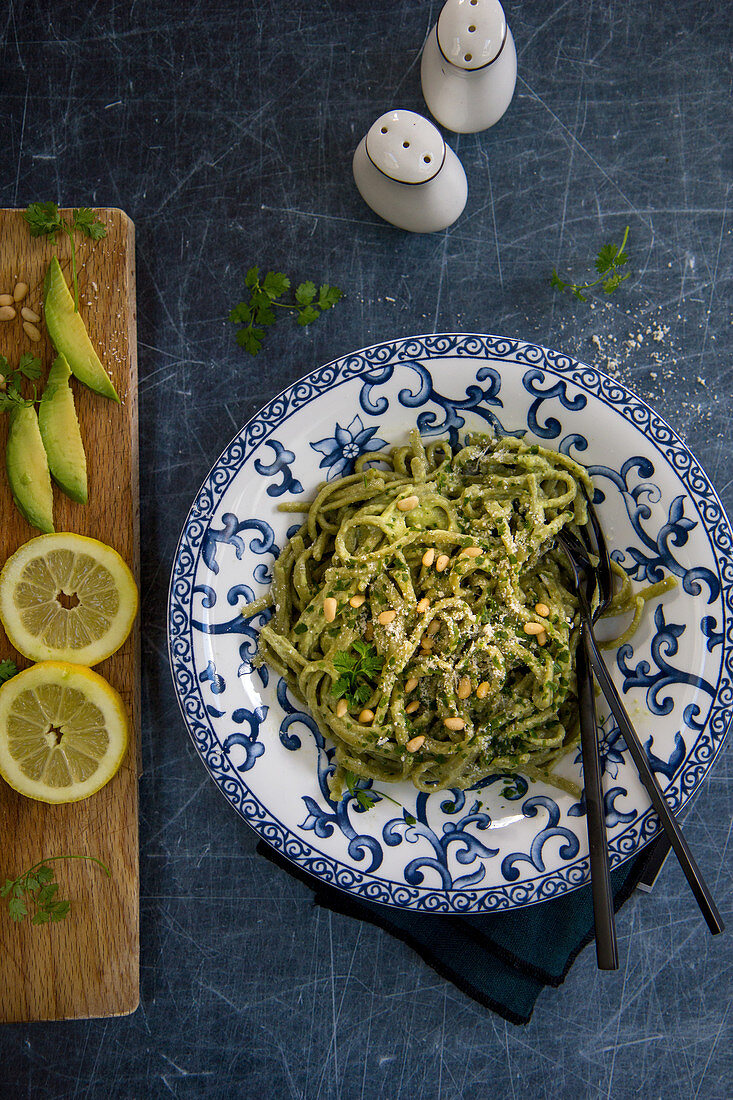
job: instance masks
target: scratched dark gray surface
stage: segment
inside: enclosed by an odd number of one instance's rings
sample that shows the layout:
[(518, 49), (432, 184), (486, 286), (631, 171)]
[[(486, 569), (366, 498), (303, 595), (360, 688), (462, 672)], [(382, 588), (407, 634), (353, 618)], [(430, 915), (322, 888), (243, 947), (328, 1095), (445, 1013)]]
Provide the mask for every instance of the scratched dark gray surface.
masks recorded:
[[(509, 114), (488, 134), (451, 139), (470, 179), (467, 210), (451, 231), (430, 237), (407, 236), (384, 225), (363, 205), (350, 180), (350, 153), (374, 116), (395, 104), (421, 109), (418, 52), (440, 5), (407, 0), (353, 4), (298, 0), (75, 4), (12, 0), (0, 17), (3, 124), (0, 146), (0, 204), (12, 206), (50, 197), (64, 204), (120, 205), (136, 220), (138, 237), (144, 654), (143, 778), (141, 783), (142, 1003), (130, 1019), (4, 1027), (0, 1032), (3, 1097), (231, 1097), (414, 1100), (528, 1096), (725, 1100), (733, 1095), (731, 941), (709, 939), (676, 866), (668, 862), (653, 896), (632, 898), (619, 919), (621, 970), (599, 977), (591, 948), (581, 955), (562, 989), (543, 993), (528, 1028), (509, 1026), (436, 976), (410, 950), (370, 927), (314, 911), (304, 888), (254, 856), (254, 836), (225, 804), (194, 755), (174, 699), (167, 667), (164, 607), (172, 552), (193, 494), (228, 439), (265, 399), (318, 363), (382, 338), (434, 330), (490, 331), (538, 340), (611, 368), (670, 419), (700, 457), (731, 512), (733, 508), (731, 406), (730, 8), (691, 0), (616, 2), (517, 0), (507, 6), (518, 47), (520, 80)], [(256, 362), (239, 353), (224, 317), (253, 261), (345, 287), (347, 300), (306, 334), (282, 324)], [(686, 819), (690, 842), (731, 923), (731, 744)], [(629, 222), (635, 274), (608, 309), (555, 298), (544, 279), (553, 264), (578, 263)], [(640, 333), (645, 340), (631, 352), (624, 341)]]

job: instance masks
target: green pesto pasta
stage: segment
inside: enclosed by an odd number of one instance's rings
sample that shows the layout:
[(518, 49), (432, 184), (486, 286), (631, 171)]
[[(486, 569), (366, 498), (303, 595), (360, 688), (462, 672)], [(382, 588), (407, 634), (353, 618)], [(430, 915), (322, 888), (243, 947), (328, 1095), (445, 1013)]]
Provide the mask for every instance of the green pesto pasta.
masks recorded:
[[(336, 749), (332, 793), (341, 794), (346, 772), (383, 782), (409, 780), (421, 791), (469, 787), (493, 773), (521, 773), (575, 789), (552, 773), (554, 763), (578, 742), (575, 660), (578, 609), (566, 560), (553, 538), (565, 526), (578, 527), (587, 521), (584, 491), (593, 492), (587, 472), (569, 457), (511, 437), (472, 436), (454, 450), (446, 440), (424, 442), (415, 429), (408, 445), (358, 459), (354, 474), (321, 485), (302, 525), (275, 562), (270, 595), (245, 609), (248, 616), (270, 604), (274, 615), (261, 630), (258, 659), (278, 671)], [(370, 674), (344, 681), (344, 667), (358, 667), (359, 654), (369, 653)], [(641, 610), (628, 586), (614, 610)], [(288, 511), (305, 510), (302, 505), (284, 505)]]

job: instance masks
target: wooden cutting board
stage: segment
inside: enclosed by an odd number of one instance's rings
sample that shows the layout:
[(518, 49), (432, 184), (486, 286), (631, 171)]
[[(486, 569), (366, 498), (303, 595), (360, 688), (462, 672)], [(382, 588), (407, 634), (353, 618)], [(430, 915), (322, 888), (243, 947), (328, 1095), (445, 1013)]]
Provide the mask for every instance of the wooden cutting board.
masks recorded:
[[(121, 769), (108, 785), (85, 801), (65, 806), (48, 805), (19, 796), (0, 779), (0, 882), (13, 878), (46, 856), (86, 853), (102, 860), (112, 871), (111, 879), (92, 863), (75, 861), (54, 863), (60, 898), (71, 899), (71, 911), (63, 922), (38, 926), (11, 921), (5, 901), (0, 906), (0, 1022), (96, 1017), (131, 1013), (139, 1002), (138, 764), (139, 758), (139, 629), (135, 629), (123, 648), (96, 668), (121, 694), (130, 718), (130, 745)], [(77, 243), (81, 315), (122, 401), (120, 407), (71, 379), (88, 463), (89, 504), (76, 505), (55, 487), (55, 529), (89, 535), (112, 545), (139, 575), (138, 445), (134, 225), (120, 209), (101, 209), (96, 212), (107, 228), (107, 237), (96, 243), (85, 238)], [(55, 250), (70, 285), (70, 242), (61, 234), (55, 247), (45, 238), (33, 240), (19, 210), (0, 210), (0, 293), (12, 293), (16, 281), (27, 282), (30, 289), (24, 304), (41, 315), (43, 276)], [(29, 526), (13, 505), (4, 467), (7, 416), (0, 417), (0, 563), (38, 531)], [(23, 351), (32, 351), (41, 358), (45, 376), (54, 354), (41, 320), (42, 341), (33, 343), (24, 332), (19, 311), (15, 320), (0, 323), (0, 350), (14, 367)], [(0, 658), (12, 657), (21, 669), (31, 664), (13, 650), (0, 626)]]

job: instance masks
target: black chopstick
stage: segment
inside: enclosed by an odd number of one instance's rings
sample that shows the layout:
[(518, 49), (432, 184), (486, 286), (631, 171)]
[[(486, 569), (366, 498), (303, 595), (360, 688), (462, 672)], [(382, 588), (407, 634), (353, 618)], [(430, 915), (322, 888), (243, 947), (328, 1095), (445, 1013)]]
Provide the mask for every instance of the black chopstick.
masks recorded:
[(588, 626), (581, 622), (576, 653), (576, 669), (587, 824), (597, 963), (600, 970), (618, 970), (618, 955), (615, 926), (613, 896), (610, 879), (604, 801), (596, 719), (595, 690), (588, 652)]
[(714, 901), (676, 820), (669, 807), (647, 759), (646, 754), (638, 738), (594, 639), (592, 631), (588, 631), (587, 636), (589, 644), (588, 655), (594, 672), (636, 766), (642, 782), (659, 817), (708, 926), (713, 935), (724, 931), (724, 925)]

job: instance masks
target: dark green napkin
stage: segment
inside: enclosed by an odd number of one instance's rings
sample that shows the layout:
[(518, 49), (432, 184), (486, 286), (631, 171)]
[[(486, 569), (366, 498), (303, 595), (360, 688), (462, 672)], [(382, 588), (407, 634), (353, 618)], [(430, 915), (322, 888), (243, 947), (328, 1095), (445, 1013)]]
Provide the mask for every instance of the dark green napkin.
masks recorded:
[[(274, 851), (269, 845), (259, 841), (257, 851), (307, 885), (313, 891), (315, 904), (333, 911), (373, 923), (412, 946), (429, 965), (471, 997), (515, 1024), (528, 1023), (538, 996), (545, 986), (560, 986), (577, 955), (593, 938), (593, 913), (589, 885), (537, 905), (489, 915), (454, 916), (425, 914), (364, 901), (320, 882)], [(615, 907), (617, 912), (635, 888), (655, 850), (652, 845), (611, 873)]]

